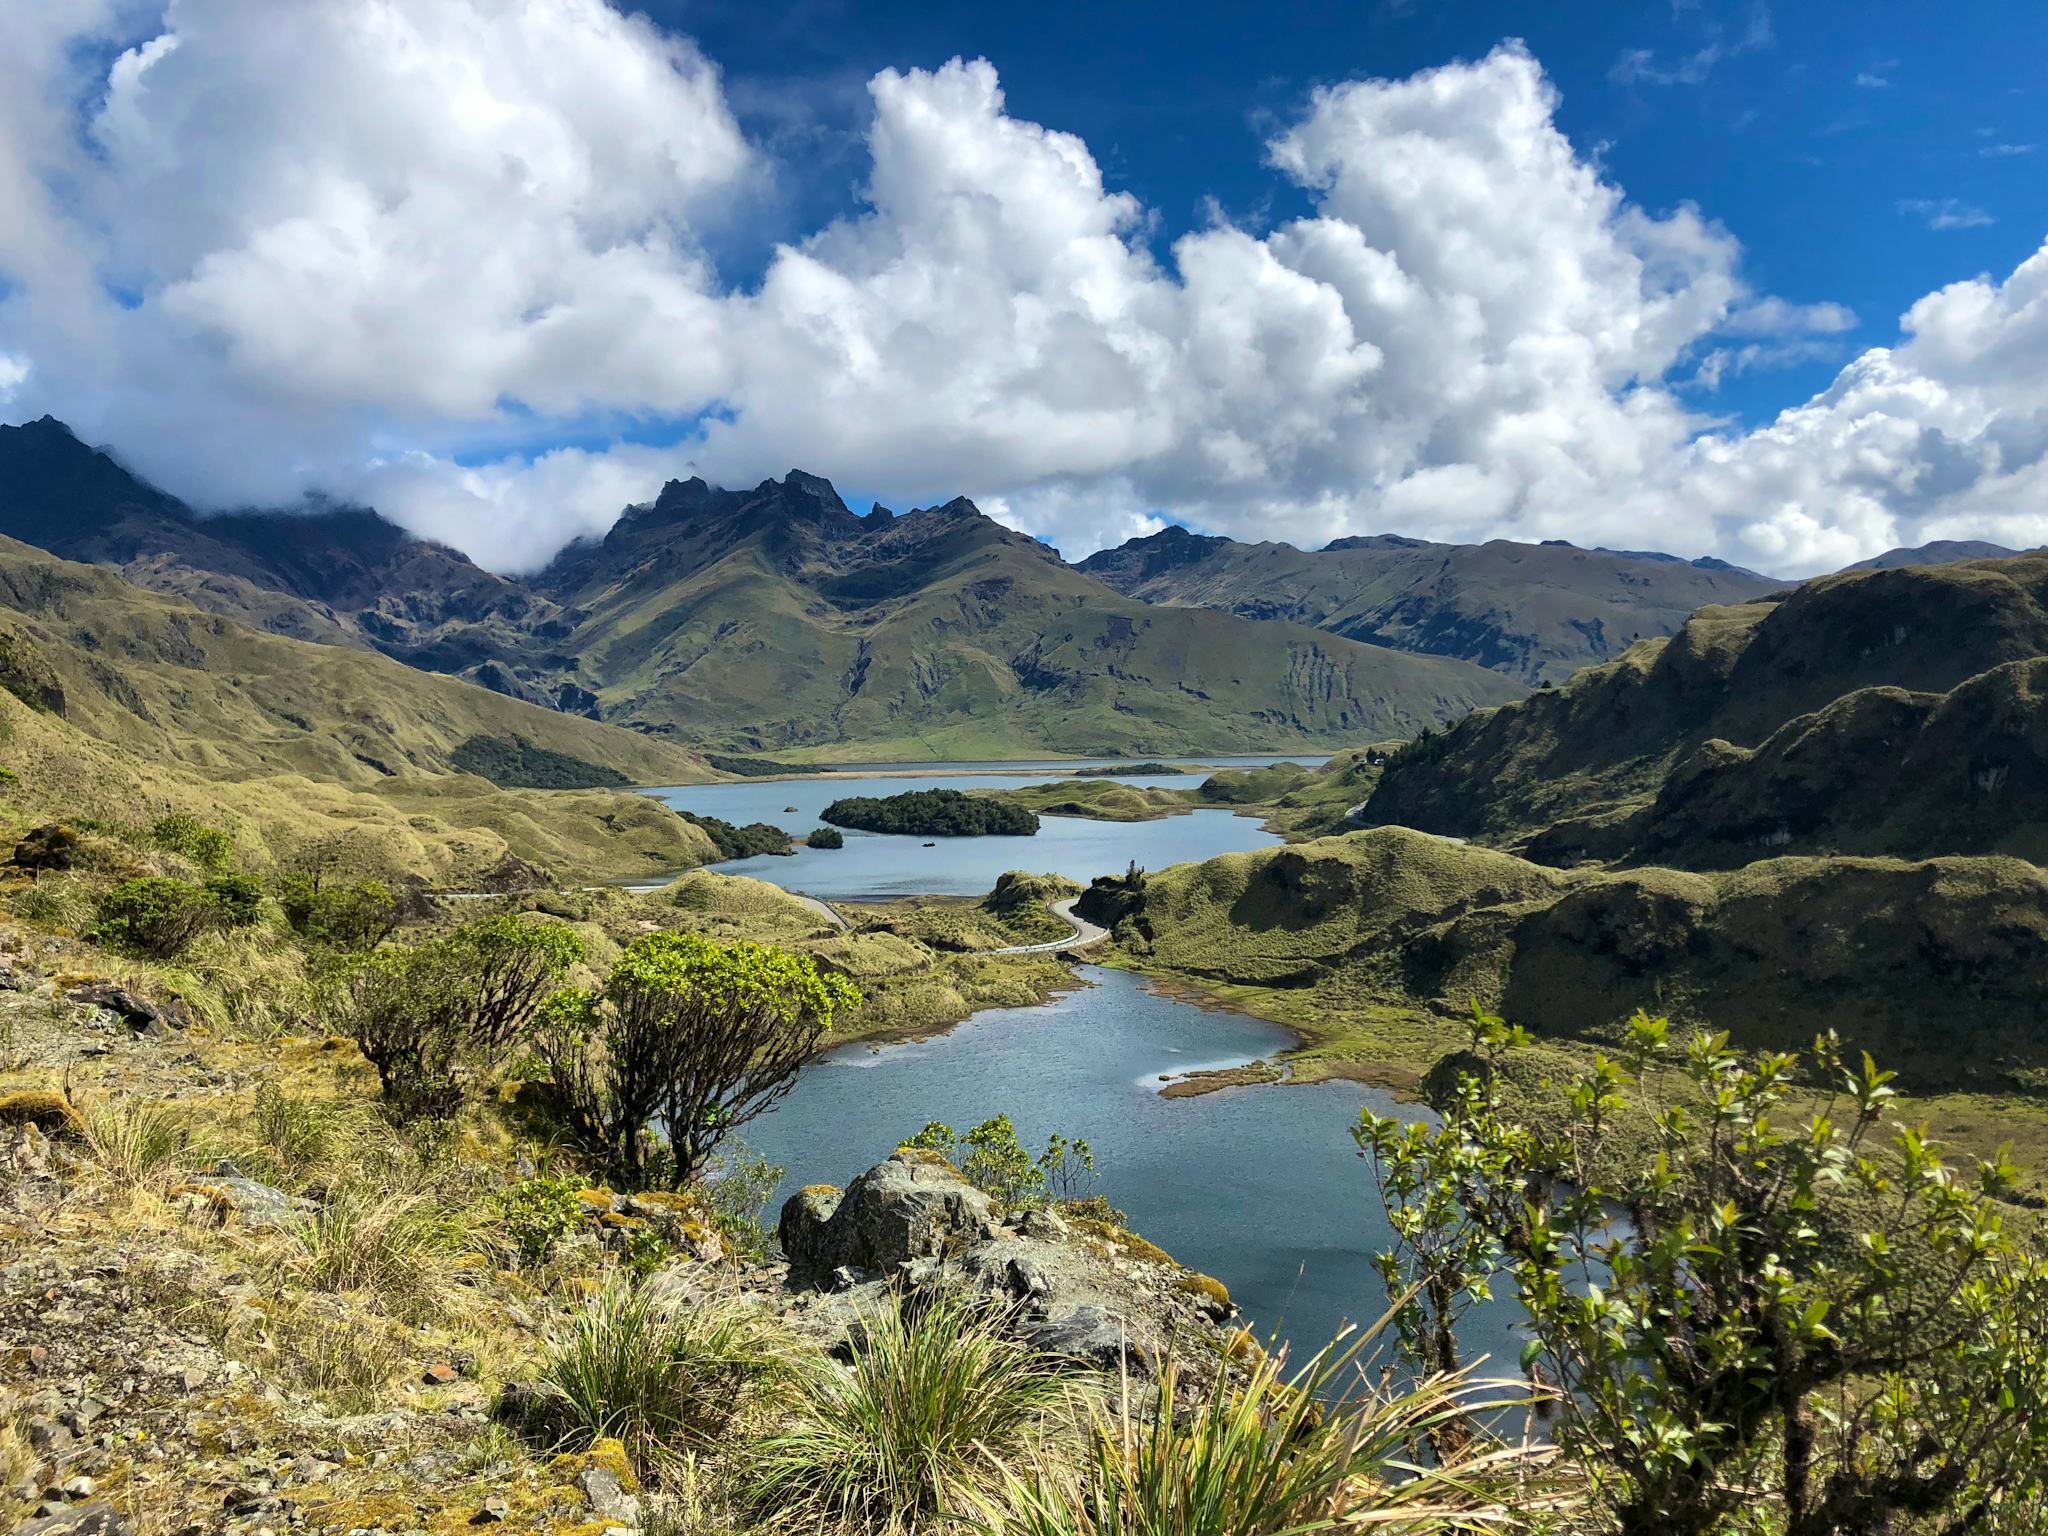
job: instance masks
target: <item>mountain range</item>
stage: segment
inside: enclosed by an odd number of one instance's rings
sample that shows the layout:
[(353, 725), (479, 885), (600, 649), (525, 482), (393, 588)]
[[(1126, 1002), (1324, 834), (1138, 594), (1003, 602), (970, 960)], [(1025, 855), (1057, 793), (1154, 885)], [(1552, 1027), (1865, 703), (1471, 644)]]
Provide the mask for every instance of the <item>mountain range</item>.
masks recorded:
[(415, 667), (462, 676), (517, 698), (725, 752), (815, 756), (851, 746), (871, 756), (990, 757), (1025, 750), (1099, 754), (1303, 747), (1401, 735), (1519, 695), (1518, 683), (1458, 658), (1407, 655), (1300, 626), (1120, 598), (1063, 563), (1052, 550), (987, 518), (964, 499), (906, 514), (850, 512), (827, 482), (798, 471), (743, 492), (674, 481), (651, 503), (629, 509), (605, 538), (575, 544), (527, 580), (499, 577), (360, 508), (202, 518), (49, 420), (0, 431), (0, 530), (72, 559), (116, 565), (129, 580), (273, 633), (374, 648)]
[[(1316, 552), (1167, 530), (1069, 566), (1051, 549), (984, 516), (965, 498), (903, 514), (850, 511), (827, 481), (797, 470), (744, 491), (681, 480), (527, 577), (498, 575), (359, 506), (201, 515), (47, 419), (0, 429), (0, 533), (70, 560), (114, 567), (130, 582), (270, 634), (377, 651), (420, 671), (452, 675), (531, 704), (731, 756), (969, 758), (1021, 753), (1130, 754), (1309, 748), (1409, 736), (1619, 656), (1635, 641), (1674, 634), (1697, 608), (1770, 598), (1786, 584), (1715, 560), (1501, 540), (1467, 547), (1389, 536), (1341, 539)], [(1996, 546), (1945, 545), (1877, 557), (1887, 567), (1977, 557)]]
[(1685, 561), (1667, 555), (1579, 548), (1562, 542), (1449, 545), (1391, 535), (1340, 539), (1315, 552), (1273, 542), (1247, 544), (1173, 527), (1082, 560), (1079, 568), (1122, 593), (1157, 604), (1211, 607), (1257, 619), (1283, 619), (1406, 652), (1459, 656), (1530, 684), (1561, 681), (1581, 668), (1616, 656), (1637, 639), (1669, 634), (1702, 605), (1734, 603), (1780, 590), (1787, 584), (1716, 560)]

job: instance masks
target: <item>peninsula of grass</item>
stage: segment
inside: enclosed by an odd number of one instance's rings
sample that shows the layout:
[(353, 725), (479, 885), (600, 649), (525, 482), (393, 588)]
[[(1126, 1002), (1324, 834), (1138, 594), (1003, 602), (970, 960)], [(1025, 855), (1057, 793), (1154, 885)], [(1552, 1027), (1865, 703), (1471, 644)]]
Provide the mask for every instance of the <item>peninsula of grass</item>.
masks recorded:
[(1039, 818), (1028, 809), (984, 795), (972, 795), (950, 789), (930, 789), (883, 797), (850, 797), (836, 800), (826, 807), (820, 819), (835, 826), (873, 832), (932, 837), (988, 836), (1032, 836), (1039, 830)]
[(1193, 790), (1139, 787), (1111, 780), (1083, 780), (1078, 778), (978, 793), (982, 797), (1042, 815), (1070, 816), (1109, 821), (1134, 822), (1186, 814), (1197, 808)]

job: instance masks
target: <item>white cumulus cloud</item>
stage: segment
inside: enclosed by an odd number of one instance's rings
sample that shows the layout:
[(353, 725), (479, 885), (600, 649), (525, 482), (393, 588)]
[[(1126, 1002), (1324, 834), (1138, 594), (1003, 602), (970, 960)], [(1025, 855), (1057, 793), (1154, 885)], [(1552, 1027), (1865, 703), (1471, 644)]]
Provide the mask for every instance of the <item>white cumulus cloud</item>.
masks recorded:
[[(757, 283), (735, 287), (705, 253), (780, 168), (740, 133), (713, 64), (688, 41), (597, 0), (313, 0), (256, 8), (231, 0), (83, 0), (0, 10), (0, 400), (10, 417), (50, 410), (203, 505), (283, 501), (314, 488), (363, 497), (501, 569), (528, 567), (682, 472), (743, 485), (796, 464), (867, 488), (965, 494), (1075, 556), (1178, 518), (1212, 531), (1312, 545), (1341, 534), (1392, 531), (1442, 538), (1545, 537), (1712, 554), (1799, 574), (1935, 535), (2044, 541), (2043, 260), (1949, 286), (1911, 308), (1893, 345), (1854, 355), (1830, 389), (1752, 432), (1701, 416), (1698, 403), (1732, 375), (1838, 357), (1861, 322), (1844, 306), (1754, 292), (1736, 235), (1693, 207), (1641, 208), (1557, 127), (1555, 87), (1520, 45), (1404, 78), (1358, 80), (1317, 91), (1265, 146), (1272, 173), (1306, 198), (1306, 212), (1267, 230), (1213, 218), (1157, 247), (1158, 215), (1107, 182), (1085, 141), (1009, 113), (994, 66), (979, 60), (877, 75), (860, 211), (780, 248)], [(1955, 228), (1989, 215), (1933, 197), (1904, 211)], [(602, 443), (674, 422), (671, 447)]]

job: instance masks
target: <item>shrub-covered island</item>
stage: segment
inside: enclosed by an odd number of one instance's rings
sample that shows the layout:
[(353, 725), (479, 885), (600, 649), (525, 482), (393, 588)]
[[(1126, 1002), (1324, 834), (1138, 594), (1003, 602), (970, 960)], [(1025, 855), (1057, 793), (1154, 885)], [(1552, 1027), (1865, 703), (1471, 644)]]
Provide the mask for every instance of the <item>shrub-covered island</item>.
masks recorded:
[(851, 797), (833, 801), (821, 815), (828, 824), (868, 831), (928, 836), (1035, 835), (1039, 829), (1039, 817), (1027, 809), (955, 790), (937, 789), (909, 792), (887, 797)]

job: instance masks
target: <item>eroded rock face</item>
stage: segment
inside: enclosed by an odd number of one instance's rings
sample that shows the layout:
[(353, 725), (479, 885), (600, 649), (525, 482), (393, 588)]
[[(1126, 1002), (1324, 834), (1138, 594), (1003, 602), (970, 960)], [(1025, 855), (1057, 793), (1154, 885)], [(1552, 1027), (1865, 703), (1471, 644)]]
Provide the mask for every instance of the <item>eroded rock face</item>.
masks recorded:
[(892, 1291), (914, 1296), (964, 1289), (983, 1298), (1006, 1319), (1011, 1334), (1034, 1347), (1099, 1369), (1150, 1368), (1171, 1351), (1199, 1359), (1216, 1358), (1221, 1325), (1235, 1314), (1224, 1288), (1121, 1229), (1035, 1208), (998, 1221), (988, 1198), (936, 1154), (906, 1148), (840, 1191), (813, 1185), (788, 1200), (780, 1216), (780, 1240), (789, 1261), (789, 1283), (799, 1290), (791, 1321), (828, 1347), (844, 1349), (874, 1312), (890, 1304)]

